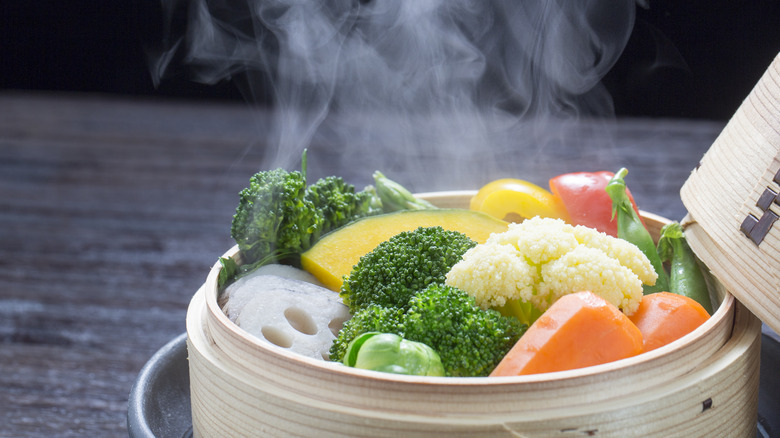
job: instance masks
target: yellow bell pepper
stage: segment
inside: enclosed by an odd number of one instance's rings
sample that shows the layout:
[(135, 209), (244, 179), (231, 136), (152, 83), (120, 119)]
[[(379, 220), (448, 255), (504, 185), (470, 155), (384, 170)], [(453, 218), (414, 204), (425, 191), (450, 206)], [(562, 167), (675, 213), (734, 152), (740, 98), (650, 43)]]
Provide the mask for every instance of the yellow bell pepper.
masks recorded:
[(568, 215), (562, 201), (549, 191), (530, 182), (517, 179), (506, 178), (493, 181), (483, 186), (471, 200), (470, 209), (482, 212), (503, 220), (518, 222), (536, 216), (562, 219), (568, 222)]

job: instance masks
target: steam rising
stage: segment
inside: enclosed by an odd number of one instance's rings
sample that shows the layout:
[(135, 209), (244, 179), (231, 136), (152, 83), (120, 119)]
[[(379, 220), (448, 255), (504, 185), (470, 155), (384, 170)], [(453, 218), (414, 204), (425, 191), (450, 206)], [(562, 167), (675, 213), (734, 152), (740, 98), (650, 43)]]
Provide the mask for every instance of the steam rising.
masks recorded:
[[(341, 167), (357, 169), (354, 175), (366, 178), (377, 168), (392, 178), (394, 170), (404, 167), (425, 176), (424, 189), (475, 187), (469, 180), (476, 174), (500, 167), (507, 158), (520, 155), (539, 165), (541, 144), (556, 140), (545, 128), (554, 122), (613, 115), (612, 102), (599, 82), (621, 54), (634, 24), (634, 0), (584, 0), (578, 1), (518, 0), (361, 0), (194, 0), (187, 2), (189, 17), (184, 33), (172, 37), (153, 69), (158, 81), (179, 53), (201, 82), (212, 83), (234, 77), (249, 101), (262, 101), (270, 91), (274, 120), (268, 146), (272, 152), (263, 167), (291, 167), (306, 146), (314, 156), (320, 150), (350, 160)], [(182, 5), (175, 0), (162, 0), (172, 22)], [(413, 189), (419, 182), (403, 181)]]

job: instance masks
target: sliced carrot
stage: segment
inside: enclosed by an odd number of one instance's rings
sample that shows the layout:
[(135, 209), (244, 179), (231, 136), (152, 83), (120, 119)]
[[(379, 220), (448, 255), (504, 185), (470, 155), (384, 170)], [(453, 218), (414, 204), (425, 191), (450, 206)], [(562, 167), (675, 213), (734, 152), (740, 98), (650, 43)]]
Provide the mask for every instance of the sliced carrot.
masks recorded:
[(512, 376), (568, 370), (597, 365), (633, 356), (642, 352), (642, 335), (635, 325), (616, 307), (588, 290), (563, 296), (550, 307), (523, 335), (492, 372), (491, 376)]
[(638, 309), (630, 318), (643, 334), (644, 346), (644, 351), (650, 351), (667, 344), (691, 332), (707, 320), (710, 315), (697, 301), (685, 296), (668, 292), (660, 292), (643, 296), (642, 301)]

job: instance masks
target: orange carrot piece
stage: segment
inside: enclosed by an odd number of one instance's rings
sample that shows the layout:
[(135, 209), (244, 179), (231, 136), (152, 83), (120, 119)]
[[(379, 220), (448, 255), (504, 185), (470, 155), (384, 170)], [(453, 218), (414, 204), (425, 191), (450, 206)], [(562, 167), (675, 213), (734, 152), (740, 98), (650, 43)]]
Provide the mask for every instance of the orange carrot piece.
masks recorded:
[(642, 301), (638, 309), (630, 318), (643, 334), (644, 346), (644, 351), (650, 351), (667, 344), (691, 332), (707, 320), (710, 316), (701, 304), (686, 296), (668, 292), (660, 292), (643, 296)]
[(635, 325), (616, 307), (588, 290), (563, 296), (550, 307), (523, 335), (492, 372), (490, 376), (514, 376), (568, 370), (597, 365), (633, 356), (642, 352), (642, 335)]

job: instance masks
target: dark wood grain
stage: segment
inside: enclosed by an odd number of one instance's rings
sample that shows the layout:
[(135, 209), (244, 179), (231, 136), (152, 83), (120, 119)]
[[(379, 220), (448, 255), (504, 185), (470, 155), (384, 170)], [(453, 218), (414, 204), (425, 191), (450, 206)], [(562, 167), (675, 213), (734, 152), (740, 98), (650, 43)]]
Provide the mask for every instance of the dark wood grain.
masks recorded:
[[(106, 96), (0, 94), (0, 407), (0, 436), (126, 437), (127, 395), (140, 369), (156, 350), (184, 330), (185, 308), (217, 257), (230, 247), (229, 226), (239, 191), (265, 160), (264, 131), (267, 119), (241, 105), (203, 104), (119, 99)], [(518, 177), (544, 182), (556, 172), (626, 166), (631, 169), (631, 186), (641, 207), (674, 219), (682, 218), (685, 209), (679, 200), (679, 187), (722, 128), (724, 122), (631, 119), (606, 122), (582, 122), (557, 131), (558, 140), (535, 152), (535, 160), (507, 148), (506, 172), (516, 168)], [(365, 183), (374, 169), (345, 168), (338, 160), (338, 147), (311, 147), (316, 172), (348, 175), (355, 185)], [(392, 176), (419, 191), (440, 190), (440, 185), (406, 174), (398, 166)], [(460, 180), (460, 185), (474, 188), (496, 175), (483, 174)], [(594, 134), (596, 130), (610, 132), (609, 154)]]
[(243, 106), (205, 107), (133, 101), (117, 101), (100, 97), (44, 97), (5, 94), (0, 102), (0, 327), (0, 436), (127, 436), (125, 422), (128, 393), (137, 373), (150, 356), (170, 339), (183, 331), (187, 303), (215, 259), (231, 245), (228, 229), (237, 194), (252, 170), (251, 160), (235, 161), (259, 139), (251, 115)]

